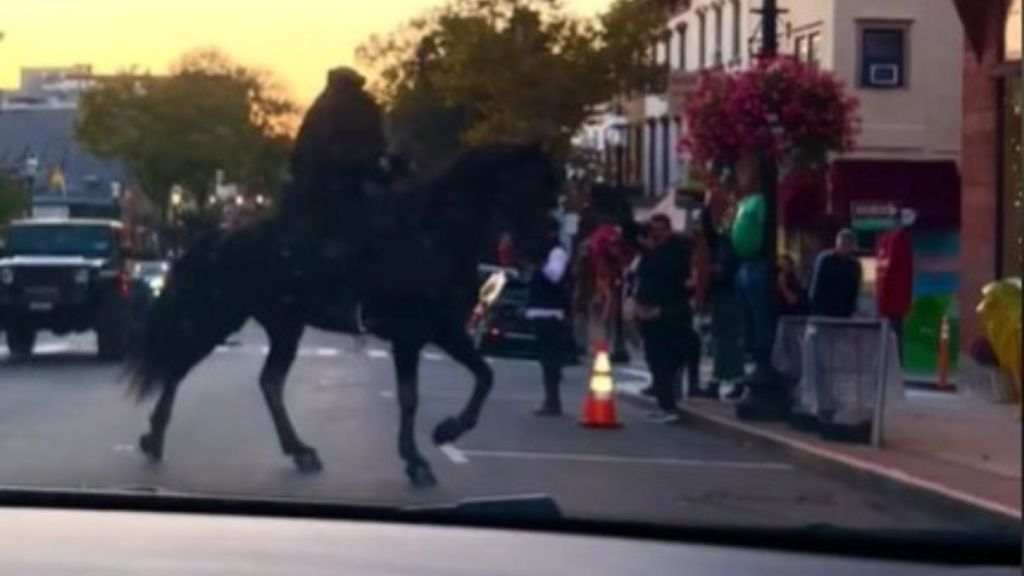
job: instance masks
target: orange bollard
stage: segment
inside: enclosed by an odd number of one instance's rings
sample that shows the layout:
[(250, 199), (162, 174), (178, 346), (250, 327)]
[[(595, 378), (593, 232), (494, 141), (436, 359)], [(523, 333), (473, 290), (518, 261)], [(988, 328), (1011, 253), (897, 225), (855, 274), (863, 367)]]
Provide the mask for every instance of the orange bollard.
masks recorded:
[(949, 328), (948, 315), (944, 314), (941, 321), (939, 345), (938, 364), (938, 387), (943, 390), (950, 390), (952, 386), (949, 381)]

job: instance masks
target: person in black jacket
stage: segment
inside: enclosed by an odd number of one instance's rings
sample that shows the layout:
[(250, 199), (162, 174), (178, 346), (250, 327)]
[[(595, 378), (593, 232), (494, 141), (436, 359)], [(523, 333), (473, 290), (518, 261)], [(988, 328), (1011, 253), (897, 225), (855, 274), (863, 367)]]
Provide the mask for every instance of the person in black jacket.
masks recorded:
[(548, 239), (541, 252), (543, 256), (538, 260), (530, 278), (526, 316), (531, 322), (535, 332), (538, 357), (541, 366), (544, 390), (544, 402), (534, 413), (539, 416), (559, 416), (562, 412), (560, 389), (568, 334), (565, 323), (568, 304), (568, 296), (566, 288), (566, 273), (569, 263), (569, 253), (559, 243), (560, 224), (553, 219), (549, 225)]
[(810, 292), (811, 315), (844, 318), (852, 317), (857, 310), (862, 280), (862, 269), (859, 261), (853, 253), (854, 243), (854, 234), (850, 229), (843, 229), (837, 236), (835, 249), (821, 254), (816, 263), (811, 283)]
[(691, 248), (686, 239), (673, 234), (671, 222), (666, 215), (658, 214), (650, 219), (650, 250), (643, 256), (637, 272), (636, 315), (640, 321), (646, 357), (651, 373), (659, 410), (652, 416), (658, 421), (665, 423), (678, 422), (677, 399), (677, 383), (687, 359), (693, 318), (688, 285), (691, 269)]

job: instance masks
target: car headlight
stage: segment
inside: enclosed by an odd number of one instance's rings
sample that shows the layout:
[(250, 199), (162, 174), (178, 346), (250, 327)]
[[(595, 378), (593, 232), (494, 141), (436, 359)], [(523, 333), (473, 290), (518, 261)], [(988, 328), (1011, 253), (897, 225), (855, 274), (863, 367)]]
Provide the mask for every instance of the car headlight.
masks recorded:
[(161, 292), (165, 286), (165, 282), (163, 277), (158, 277), (150, 280), (149, 283), (151, 290), (154, 294), (158, 296)]
[(89, 281), (89, 271), (86, 269), (79, 269), (75, 271), (74, 278), (74, 282), (77, 284), (87, 284)]
[(0, 284), (7, 285), (13, 284), (15, 276), (13, 270), (9, 268), (0, 269)]

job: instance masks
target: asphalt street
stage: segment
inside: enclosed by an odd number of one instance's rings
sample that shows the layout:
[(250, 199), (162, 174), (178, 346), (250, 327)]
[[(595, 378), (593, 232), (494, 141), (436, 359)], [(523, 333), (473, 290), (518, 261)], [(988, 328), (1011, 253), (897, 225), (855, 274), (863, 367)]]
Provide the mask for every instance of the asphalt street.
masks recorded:
[[(287, 404), (303, 439), (318, 449), (326, 469), (318, 475), (300, 475), (281, 453), (256, 380), (267, 342), (257, 326), (251, 326), (201, 364), (183, 384), (169, 430), (164, 463), (148, 466), (135, 447), (138, 436), (145, 430), (150, 405), (134, 404), (119, 381), (119, 367), (95, 361), (92, 336), (41, 339), (37, 357), (28, 363), (13, 363), (0, 346), (0, 486), (152, 490), (206, 494), (327, 499), (350, 503), (402, 505), (448, 504), (467, 498), (547, 494), (570, 516), (674, 523), (788, 526), (825, 523), (858, 528), (967, 528), (960, 517), (811, 468), (787, 455), (684, 424), (667, 426), (647, 421), (645, 409), (619, 401), (621, 430), (589, 430), (576, 424), (589, 367), (581, 366), (568, 369), (564, 397), (569, 414), (559, 419), (543, 419), (531, 415), (539, 400), (539, 368), (529, 360), (493, 359), (497, 384), (477, 429), (451, 447), (438, 449), (429, 440), (434, 423), (457, 412), (469, 394), (470, 375), (435, 351), (425, 351), (421, 369), (420, 445), (441, 481), (437, 488), (417, 489), (407, 484), (396, 450), (397, 411), (388, 345), (308, 330), (286, 392)], [(637, 369), (621, 369), (616, 375), (619, 386), (642, 386), (647, 376)]]

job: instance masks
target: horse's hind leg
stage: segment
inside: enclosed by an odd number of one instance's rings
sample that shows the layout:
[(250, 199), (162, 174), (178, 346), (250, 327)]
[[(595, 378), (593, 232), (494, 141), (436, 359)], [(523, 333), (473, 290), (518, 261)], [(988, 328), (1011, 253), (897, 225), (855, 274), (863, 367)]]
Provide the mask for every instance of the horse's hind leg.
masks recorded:
[(158, 400), (150, 417), (150, 431), (139, 438), (139, 447), (151, 462), (158, 462), (162, 460), (164, 443), (167, 428), (171, 415), (176, 393), (180, 380), (164, 383)]
[(447, 418), (436, 426), (433, 433), (433, 439), (436, 444), (441, 445), (453, 442), (475, 427), (485, 402), (493, 386), (493, 371), (477, 350), (468, 334), (464, 330), (453, 327), (434, 338), (435, 343), (454, 360), (469, 369), (474, 377), (474, 388), (466, 405), (458, 416)]
[(399, 338), (393, 341), (393, 355), (396, 372), (398, 402), (400, 409), (400, 420), (398, 440), (399, 454), (406, 464), (406, 473), (412, 485), (420, 487), (432, 486), (436, 484), (436, 479), (429, 464), (419, 451), (415, 438), (415, 419), (418, 402), (418, 383), (417, 372), (421, 345), (416, 342)]
[(302, 472), (319, 472), (322, 468), (322, 464), (316, 451), (300, 439), (291, 421), (284, 403), (284, 387), (289, 370), (294, 361), (303, 330), (303, 325), (298, 322), (288, 321), (264, 324), (270, 341), (270, 350), (260, 376), (260, 385), (274, 424), (284, 453), (292, 457), (298, 470)]

